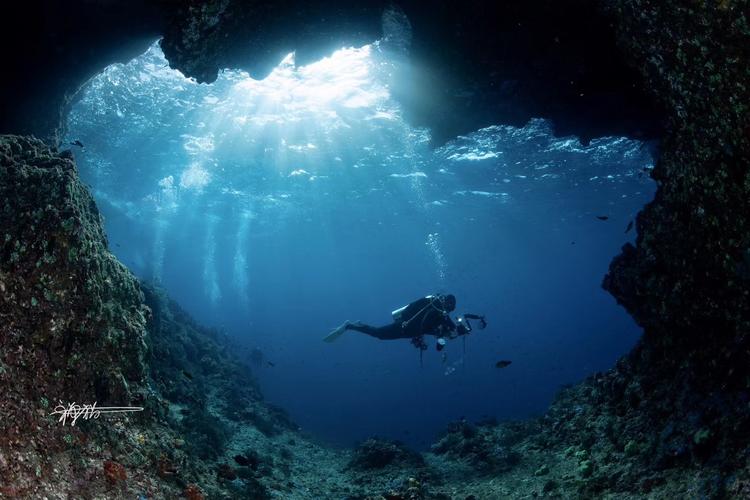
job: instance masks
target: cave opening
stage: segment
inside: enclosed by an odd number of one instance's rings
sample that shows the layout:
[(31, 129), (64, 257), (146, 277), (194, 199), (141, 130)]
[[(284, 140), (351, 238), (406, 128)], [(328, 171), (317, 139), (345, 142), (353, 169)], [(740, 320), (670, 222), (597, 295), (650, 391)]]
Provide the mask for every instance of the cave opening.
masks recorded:
[[(7, 5), (0, 124), (0, 381), (5, 381), (0, 438), (0, 497), (265, 498), (500, 498), (625, 496), (739, 498), (750, 497), (748, 390), (750, 386), (748, 179), (748, 27), (745, 0), (708, 2), (556, 1), (316, 2), (31, 0)], [(321, 338), (345, 319), (385, 325), (394, 309), (434, 291), (458, 296), (457, 313), (484, 313), (489, 327), (441, 345), (431, 337), (424, 353), (404, 341), (379, 341), (352, 331), (328, 345)], [(129, 411), (66, 425), (55, 417), (72, 401)]]
[[(170, 68), (157, 42), (130, 63), (112, 65), (86, 84), (66, 118), (67, 143), (81, 142), (74, 150), (83, 180), (89, 184), (103, 214), (112, 250), (138, 277), (159, 283), (198, 320), (224, 330), (243, 350), (249, 364), (252, 349), (260, 349), (273, 364), (254, 367), (268, 400), (283, 406), (304, 429), (336, 444), (347, 445), (374, 434), (398, 439), (423, 450), (447, 423), (458, 418), (522, 418), (542, 413), (559, 387), (606, 368), (631, 348), (641, 332), (599, 285), (611, 258), (634, 234), (631, 221), (656, 190), (648, 174), (653, 165), (651, 144), (622, 137), (602, 137), (583, 145), (575, 136), (555, 137), (553, 125), (539, 117), (521, 127), (493, 125), (433, 146), (429, 129), (411, 126), (393, 92), (412, 71), (405, 56), (391, 45), (377, 43), (340, 50), (317, 62), (297, 67), (292, 52), (265, 78), (257, 81), (241, 70), (223, 70), (213, 84), (199, 84)], [(351, 334), (335, 345), (321, 343), (322, 335), (345, 319), (381, 324), (390, 321), (389, 311), (427, 293), (448, 292), (458, 295), (458, 312), (483, 312), (491, 325), (437, 354), (431, 342), (421, 367), (417, 350), (408, 342), (385, 342)], [(512, 368), (498, 370), (498, 359), (513, 359)], [(386, 409), (400, 407), (398, 416)]]

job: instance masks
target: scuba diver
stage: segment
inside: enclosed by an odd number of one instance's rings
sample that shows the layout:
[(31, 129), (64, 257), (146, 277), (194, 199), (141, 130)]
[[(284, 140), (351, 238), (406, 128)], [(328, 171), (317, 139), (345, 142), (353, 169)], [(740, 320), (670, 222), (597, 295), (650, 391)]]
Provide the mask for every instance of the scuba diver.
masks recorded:
[(487, 326), (483, 315), (467, 314), (459, 316), (455, 323), (451, 318), (449, 313), (455, 310), (456, 300), (454, 295), (448, 294), (435, 294), (421, 298), (392, 312), (393, 322), (387, 325), (378, 327), (371, 326), (358, 321), (354, 322), (347, 321), (329, 333), (323, 340), (330, 343), (336, 340), (348, 330), (364, 333), (382, 340), (409, 339), (418, 349), (425, 350), (427, 346), (424, 340), (424, 335), (432, 335), (437, 337), (436, 347), (439, 352), (446, 346), (446, 339), (453, 339), (471, 332), (472, 328), (468, 320), (473, 319), (480, 321), (479, 328), (483, 329)]

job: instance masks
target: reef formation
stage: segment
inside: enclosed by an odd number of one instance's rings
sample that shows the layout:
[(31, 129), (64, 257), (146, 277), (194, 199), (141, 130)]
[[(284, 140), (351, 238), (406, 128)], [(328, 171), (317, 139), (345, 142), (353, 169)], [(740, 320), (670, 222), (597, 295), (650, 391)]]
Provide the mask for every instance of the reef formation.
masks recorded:
[[(0, 385), (6, 398), (0, 408), (0, 496), (64, 498), (316, 498), (461, 499), (547, 497), (562, 498), (745, 498), (750, 496), (750, 233), (750, 119), (750, 28), (748, 1), (683, 2), (638, 0), (576, 1), (570, 8), (599, 15), (633, 73), (620, 69), (640, 89), (620, 102), (650, 94), (658, 103), (664, 126), (660, 156), (652, 174), (659, 187), (655, 198), (637, 217), (638, 239), (614, 260), (603, 284), (645, 329), (638, 347), (609, 371), (562, 391), (544, 417), (521, 423), (453, 424), (428, 453), (417, 454), (396, 443), (373, 439), (352, 450), (330, 450), (305, 437), (281, 411), (264, 403), (248, 368), (236, 357), (223, 334), (200, 327), (160, 290), (137, 281), (108, 251), (99, 213), (87, 188), (79, 181), (72, 155), (28, 136), (0, 136)], [(207, 79), (222, 64), (223, 47), (249, 35), (233, 12), (252, 17), (273, 14), (242, 10), (242, 1), (191, 2), (152, 16), (147, 32), (164, 30), (166, 56), (189, 75)], [(5, 116), (3, 126), (54, 138), (65, 99), (77, 85), (66, 79), (47, 102), (51, 108), (34, 119)], [(87, 403), (94, 396), (100, 406), (138, 406), (145, 411), (61, 424), (51, 413), (59, 403)], [(451, 23), (447, 16), (429, 16), (408, 1), (403, 7), (414, 27), (415, 51), (426, 50), (429, 20)], [(330, 26), (338, 34), (368, 37), (379, 9), (368, 4), (352, 20)], [(503, 97), (486, 89), (494, 84), (474, 52), (468, 70), (478, 103)], [(482, 40), (452, 26), (449, 41), (426, 58), (474, 48)], [(620, 130), (632, 119), (654, 132), (652, 117), (630, 117), (615, 125), (591, 121), (571, 131)], [(531, 93), (524, 106), (527, 111), (570, 114), (569, 96), (535, 108)], [(457, 7), (464, 24), (484, 16), (476, 4)], [(495, 47), (480, 56), (492, 60), (505, 47)], [(276, 44), (275, 49), (286, 49), (304, 38)], [(415, 120), (433, 120), (415, 107)], [(528, 82), (529, 75), (520, 70), (516, 82)], [(254, 50), (263, 50), (263, 36), (259, 33)], [(502, 108), (491, 110), (502, 121)]]

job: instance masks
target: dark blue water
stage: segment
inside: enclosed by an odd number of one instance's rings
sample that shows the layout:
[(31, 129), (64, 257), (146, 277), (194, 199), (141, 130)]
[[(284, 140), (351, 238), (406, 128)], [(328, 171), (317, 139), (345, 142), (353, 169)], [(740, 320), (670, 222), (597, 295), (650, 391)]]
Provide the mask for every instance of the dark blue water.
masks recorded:
[[(621, 138), (601, 138), (584, 147), (575, 137), (554, 138), (551, 126), (540, 118), (521, 128), (498, 126), (480, 130), (432, 150), (428, 130), (413, 128), (402, 119), (400, 105), (390, 97), (389, 86), (409, 72), (376, 45), (344, 50), (314, 65), (295, 69), (291, 55), (263, 82), (236, 71), (225, 71), (213, 85), (198, 85), (169, 69), (157, 45), (128, 65), (114, 65), (91, 81), (70, 113), (68, 138), (82, 140), (86, 149), (75, 151), (83, 179), (90, 184), (105, 219), (112, 249), (138, 276), (158, 282), (199, 321), (223, 329), (243, 346), (260, 348), (274, 365), (254, 367), (267, 399), (287, 409), (302, 428), (327, 441), (346, 445), (374, 434), (399, 439), (419, 447), (427, 446), (446, 423), (459, 417), (508, 419), (541, 414), (559, 387), (609, 367), (635, 343), (641, 331), (600, 285), (610, 260), (636, 234), (625, 226), (653, 195), (654, 185), (642, 171), (653, 164), (647, 146)], [(449, 343), (444, 360), (431, 343), (420, 366), (419, 352), (407, 340), (380, 341), (351, 331), (332, 345), (321, 342), (323, 335), (346, 319), (385, 324), (391, 311), (423, 295), (442, 291), (457, 295), (457, 312), (486, 313), (489, 328)], [(513, 360), (508, 368), (495, 368), (499, 359)]]

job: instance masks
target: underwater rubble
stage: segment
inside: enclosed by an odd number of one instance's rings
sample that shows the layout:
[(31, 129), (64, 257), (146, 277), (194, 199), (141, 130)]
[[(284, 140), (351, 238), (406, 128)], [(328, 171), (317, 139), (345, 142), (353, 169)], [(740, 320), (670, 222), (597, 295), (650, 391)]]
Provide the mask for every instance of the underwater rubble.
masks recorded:
[[(634, 374), (630, 359), (623, 359), (609, 372), (593, 376), (582, 383), (562, 390), (546, 414), (537, 420), (480, 426), (458, 421), (433, 447), (427, 463), (439, 470), (455, 469), (459, 462), (464, 467), (456, 478), (445, 477), (447, 483), (463, 482), (462, 493), (480, 498), (612, 498), (625, 499), (648, 498), (745, 498), (750, 491), (750, 470), (747, 466), (748, 442), (745, 438), (748, 420), (723, 422), (736, 430), (735, 439), (722, 438), (705, 420), (716, 401), (693, 400), (682, 401), (684, 414), (675, 411), (669, 393), (673, 389), (665, 386), (656, 393)], [(514, 457), (509, 464), (507, 456)]]

